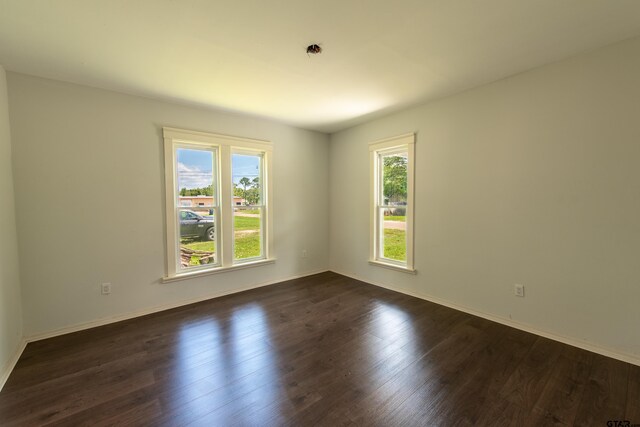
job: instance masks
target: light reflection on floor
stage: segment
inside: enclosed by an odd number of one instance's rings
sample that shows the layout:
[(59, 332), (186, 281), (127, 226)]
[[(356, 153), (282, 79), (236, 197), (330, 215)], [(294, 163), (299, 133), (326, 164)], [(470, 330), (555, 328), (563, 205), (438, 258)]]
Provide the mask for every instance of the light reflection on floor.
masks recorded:
[(219, 363), (225, 363), (221, 353), (223, 346), (220, 345), (222, 340), (222, 333), (219, 325), (215, 318), (210, 318), (204, 321), (183, 324), (179, 332), (176, 350), (176, 355), (178, 368), (175, 377), (176, 384), (180, 387), (184, 387), (193, 400), (202, 394), (197, 384), (202, 382), (202, 378), (212, 376), (217, 372)]
[(391, 304), (383, 302), (376, 302), (373, 312), (373, 317), (370, 323), (370, 331), (375, 335), (385, 340), (392, 342), (398, 339), (399, 332), (411, 327), (411, 316), (401, 309)]
[[(176, 349), (180, 372), (178, 384), (189, 390), (181, 411), (189, 414), (184, 421), (204, 417), (218, 408), (225, 407), (223, 413), (237, 418), (236, 422), (242, 420), (243, 410), (249, 406), (268, 405), (278, 398), (280, 388), (277, 361), (272, 348), (269, 344), (271, 332), (262, 307), (256, 304), (241, 306), (224, 322), (219, 323), (213, 316), (206, 322), (185, 323), (180, 331)], [(220, 392), (232, 388), (232, 394)]]
[[(419, 358), (421, 351), (417, 351), (416, 343), (421, 340), (416, 330), (412, 315), (404, 310), (392, 304), (384, 302), (376, 302), (375, 308), (372, 312), (373, 316), (368, 326), (370, 333), (383, 340), (383, 343), (373, 343), (378, 348), (371, 351), (385, 352), (395, 358), (404, 357), (415, 360), (419, 364), (424, 362), (414, 358)], [(398, 398), (397, 394), (398, 384), (393, 381), (382, 384), (377, 384), (374, 377), (367, 386), (377, 389), (370, 397), (376, 401), (373, 406), (382, 407)], [(418, 378), (405, 378), (401, 376), (396, 379), (409, 384), (413, 381), (423, 381)], [(392, 366), (396, 360), (381, 361), (387, 367)], [(397, 353), (400, 348), (402, 352), (402, 357)], [(385, 359), (383, 354), (380, 359)]]
[[(283, 377), (279, 369), (278, 356), (270, 345), (272, 332), (269, 321), (261, 305), (250, 303), (239, 307), (225, 317), (226, 321), (218, 321), (213, 315), (205, 321), (185, 323), (180, 331), (176, 350), (181, 376), (177, 384), (189, 390), (181, 403), (181, 412), (185, 413), (184, 422), (196, 421), (217, 423), (232, 419), (234, 423), (250, 423), (255, 420), (242, 418), (249, 407), (254, 411), (261, 408), (276, 420), (280, 410), (294, 404), (293, 400), (300, 397), (299, 391), (289, 395), (281, 382)], [(384, 362), (387, 354), (393, 354), (399, 347), (409, 344), (413, 337), (411, 314), (390, 303), (377, 301), (371, 312), (372, 316), (364, 327), (369, 334), (363, 336), (354, 356), (362, 363), (358, 370), (362, 372), (369, 371)], [(383, 386), (376, 398), (381, 404), (393, 398), (392, 394), (387, 395)], [(395, 388), (391, 387), (389, 393)]]

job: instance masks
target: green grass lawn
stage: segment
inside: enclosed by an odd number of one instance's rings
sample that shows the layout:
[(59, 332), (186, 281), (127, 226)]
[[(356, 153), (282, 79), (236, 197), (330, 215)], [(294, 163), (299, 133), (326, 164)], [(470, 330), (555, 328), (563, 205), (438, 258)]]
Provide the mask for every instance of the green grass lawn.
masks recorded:
[(250, 230), (254, 230), (259, 231), (260, 227), (260, 217), (252, 217), (234, 216), (234, 230), (237, 231)]
[[(235, 244), (235, 249), (234, 253), (236, 259), (242, 259), (260, 256), (260, 217), (246, 217), (234, 216)], [(215, 252), (215, 242), (192, 239), (181, 239), (181, 246), (194, 250), (211, 252)], [(200, 257), (194, 255), (191, 259), (191, 265), (199, 265)], [(236, 232), (241, 230), (241, 234)], [(250, 233), (245, 231), (255, 231)]]
[[(260, 217), (252, 217), (234, 216), (234, 231), (241, 231), (244, 233), (236, 233), (235, 238), (235, 242), (234, 255), (236, 259), (242, 259), (260, 256), (261, 247), (260, 246)], [(245, 210), (242, 212), (251, 213), (259, 213), (259, 210)], [(254, 231), (248, 234), (246, 231)]]
[(406, 216), (384, 216), (384, 220), (387, 221), (397, 221), (406, 222)]
[(234, 255), (236, 259), (242, 259), (260, 256), (260, 234), (258, 231), (253, 233), (249, 233), (237, 234), (235, 237), (235, 246)]
[[(386, 228), (384, 231), (384, 257), (392, 260), (405, 261), (406, 259), (406, 243), (405, 230), (402, 230)], [(384, 221), (391, 221), (406, 222), (406, 216), (384, 216)]]
[(406, 245), (405, 230), (389, 229), (384, 229), (384, 257), (392, 260), (405, 261), (406, 259)]
[(258, 214), (260, 213), (260, 209), (237, 209), (238, 214), (239, 213), (254, 214)]

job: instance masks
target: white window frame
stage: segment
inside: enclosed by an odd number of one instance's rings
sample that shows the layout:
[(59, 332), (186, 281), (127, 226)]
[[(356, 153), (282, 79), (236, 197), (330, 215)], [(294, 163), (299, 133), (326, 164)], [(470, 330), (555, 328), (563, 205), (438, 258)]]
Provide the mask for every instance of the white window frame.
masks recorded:
[[(162, 282), (169, 282), (198, 276), (271, 263), (275, 262), (273, 246), (272, 189), (272, 159), (273, 147), (271, 142), (194, 131), (163, 127), (164, 144), (166, 211), (166, 275)], [(217, 197), (215, 209), (218, 213), (215, 218), (216, 236), (216, 264), (193, 268), (183, 272), (178, 268), (179, 254), (179, 229), (176, 215), (177, 209), (177, 177), (175, 147), (216, 150), (217, 174), (214, 181), (217, 186), (215, 193)], [(233, 228), (234, 214), (232, 169), (231, 160), (233, 152), (261, 153), (263, 157), (263, 181), (262, 185), (264, 212), (261, 227), (262, 256), (244, 260), (234, 260), (234, 232)]]
[[(370, 251), (369, 260), (370, 264), (415, 274), (414, 263), (414, 180), (415, 134), (411, 133), (374, 142), (369, 144), (370, 160)], [(391, 154), (395, 152), (407, 152), (407, 186), (406, 227), (405, 231), (406, 241), (406, 262), (385, 258), (383, 254), (381, 230), (381, 222), (380, 208), (384, 206), (384, 201), (379, 200), (383, 193), (381, 189), (382, 181), (382, 171), (380, 165), (380, 156)]]

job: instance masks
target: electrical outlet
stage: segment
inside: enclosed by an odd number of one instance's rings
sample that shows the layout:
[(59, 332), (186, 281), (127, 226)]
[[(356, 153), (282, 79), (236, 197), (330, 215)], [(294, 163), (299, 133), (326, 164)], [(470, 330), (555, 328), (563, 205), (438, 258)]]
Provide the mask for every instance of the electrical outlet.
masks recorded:
[(514, 292), (515, 296), (522, 297), (524, 297), (524, 285), (520, 284), (515, 284), (514, 287)]
[(101, 286), (101, 293), (102, 295), (106, 295), (111, 294), (111, 283), (102, 283)]
[(304, 249), (301, 252), (301, 257), (303, 258), (307, 258), (307, 251), (308, 250)]

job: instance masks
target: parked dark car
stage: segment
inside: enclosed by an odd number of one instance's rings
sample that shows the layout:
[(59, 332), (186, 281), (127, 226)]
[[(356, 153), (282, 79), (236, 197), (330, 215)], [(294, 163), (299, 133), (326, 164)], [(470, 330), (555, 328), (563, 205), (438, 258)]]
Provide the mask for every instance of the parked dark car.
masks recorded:
[(215, 224), (212, 217), (204, 217), (190, 210), (180, 210), (180, 236), (183, 237), (196, 238), (211, 241), (215, 239)]

